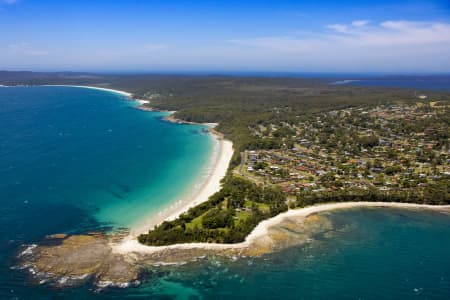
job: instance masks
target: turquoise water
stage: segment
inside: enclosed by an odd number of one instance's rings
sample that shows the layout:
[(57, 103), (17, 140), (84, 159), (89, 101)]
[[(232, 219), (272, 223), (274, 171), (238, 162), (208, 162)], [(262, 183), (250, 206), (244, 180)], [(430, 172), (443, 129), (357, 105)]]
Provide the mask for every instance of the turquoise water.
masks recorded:
[[(233, 260), (210, 257), (202, 261), (179, 266), (153, 268), (149, 270), (147, 280), (137, 288), (119, 289), (110, 289), (99, 292), (90, 291), (90, 284), (75, 288), (59, 289), (43, 286), (30, 287), (21, 282), (14, 287), (14, 294), (20, 298), (49, 299), (50, 297), (74, 299), (450, 299), (450, 215), (436, 212), (417, 212), (404, 210), (380, 209), (357, 209), (324, 214), (332, 221), (333, 229), (315, 234), (309, 243), (296, 246), (258, 258), (242, 258)], [(7, 276), (18, 281), (25, 277), (14, 273)], [(4, 295), (10, 295), (5, 288)]]
[(207, 163), (214, 146), (214, 140), (202, 130), (203, 126), (175, 125), (162, 121), (163, 113), (149, 112), (134, 109), (137, 104), (116, 93), (88, 89), (65, 87), (31, 87), (27, 88), (0, 88), (0, 117), (2, 124), (0, 131), (1, 148), (0, 169), (2, 198), (15, 208), (18, 204), (26, 211), (30, 207), (42, 209), (63, 204), (84, 212), (102, 226), (127, 227), (142, 219), (143, 213), (156, 213), (191, 187)]
[(450, 299), (450, 215), (432, 212), (419, 212), (391, 209), (355, 209), (346, 211), (338, 211), (326, 214), (332, 222), (334, 229), (314, 235), (310, 243), (294, 247), (255, 259), (243, 259), (230, 262), (211, 259), (207, 262), (175, 268), (146, 286), (155, 293), (168, 295), (175, 284), (185, 294), (200, 294), (206, 299), (236, 298), (253, 299)]
[[(154, 274), (150, 281), (138, 289), (128, 294), (136, 297), (145, 294), (168, 299), (178, 293), (187, 299), (201, 296), (205, 299), (450, 299), (450, 215), (433, 212), (419, 212), (391, 209), (355, 209), (346, 211), (338, 211), (325, 214), (332, 221), (333, 229), (313, 235), (310, 243), (290, 248), (259, 258), (245, 258), (234, 261), (220, 260), (211, 258), (204, 262), (175, 267)], [(113, 291), (106, 295), (116, 295)]]
[(33, 285), (24, 271), (10, 269), (15, 263), (15, 256), (21, 245), (41, 241), (45, 235), (57, 232), (71, 233), (129, 225), (133, 223), (133, 216), (143, 216), (149, 211), (160, 211), (168, 199), (178, 200), (180, 192), (190, 187), (196, 178), (191, 174), (201, 174), (215, 143), (199, 126), (176, 125), (161, 121), (162, 114), (136, 110), (133, 102), (125, 100), (123, 96), (107, 92), (63, 87), (34, 87), (30, 88), (0, 88), (0, 299), (269, 299), (450, 299), (450, 216), (444, 213), (386, 209), (358, 209), (325, 213), (333, 225), (333, 229), (313, 235), (310, 243), (293, 247), (258, 258), (242, 258), (235, 261), (210, 257), (202, 261), (179, 266), (151, 268), (144, 283), (137, 288), (115, 289), (95, 292), (91, 284), (65, 289)]

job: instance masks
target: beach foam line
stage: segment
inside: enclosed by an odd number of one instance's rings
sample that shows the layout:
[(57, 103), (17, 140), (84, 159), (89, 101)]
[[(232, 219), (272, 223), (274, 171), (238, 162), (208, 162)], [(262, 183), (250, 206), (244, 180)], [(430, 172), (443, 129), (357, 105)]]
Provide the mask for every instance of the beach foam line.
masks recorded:
[(246, 248), (250, 246), (260, 238), (267, 236), (270, 228), (282, 222), (287, 218), (296, 217), (306, 217), (312, 214), (341, 209), (348, 209), (362, 207), (387, 208), (416, 209), (435, 210), (450, 209), (450, 205), (433, 205), (406, 203), (387, 202), (344, 202), (340, 203), (334, 203), (320, 204), (303, 208), (289, 210), (274, 217), (260, 222), (246, 238), (244, 242), (234, 244), (194, 243), (177, 244), (165, 246), (149, 246), (139, 243), (136, 238), (129, 236), (117, 244), (110, 244), (114, 253), (125, 255), (134, 253), (141, 254), (149, 254), (170, 249), (192, 249), (199, 248), (207, 250), (216, 250), (237, 249)]

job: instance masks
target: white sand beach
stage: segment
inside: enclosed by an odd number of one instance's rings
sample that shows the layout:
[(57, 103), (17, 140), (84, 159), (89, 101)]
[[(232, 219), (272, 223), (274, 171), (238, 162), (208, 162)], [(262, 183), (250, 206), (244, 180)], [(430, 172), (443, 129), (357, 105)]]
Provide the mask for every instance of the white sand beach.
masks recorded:
[(151, 102), (149, 100), (137, 99), (135, 100), (141, 105), (148, 104)]
[(114, 253), (125, 255), (135, 253), (147, 254), (170, 249), (191, 249), (196, 248), (221, 250), (222, 249), (237, 249), (251, 246), (256, 240), (267, 235), (269, 228), (280, 223), (287, 218), (294, 217), (306, 217), (312, 214), (333, 210), (342, 209), (347, 209), (361, 207), (383, 207), (409, 209), (430, 210), (435, 210), (450, 209), (450, 205), (429, 205), (389, 202), (344, 202), (340, 203), (335, 203), (321, 204), (299, 209), (293, 209), (267, 220), (260, 222), (242, 243), (230, 244), (195, 243), (177, 244), (166, 246), (147, 246), (139, 243), (136, 238), (128, 237), (119, 243), (111, 245)]
[(216, 149), (212, 156), (207, 177), (202, 183), (200, 187), (187, 195), (187, 199), (180, 201), (178, 205), (173, 205), (156, 216), (154, 215), (149, 216), (147, 221), (141, 223), (131, 229), (130, 237), (134, 239), (140, 234), (145, 233), (150, 229), (166, 220), (172, 220), (176, 218), (181, 214), (185, 212), (190, 208), (208, 200), (211, 195), (220, 190), (221, 186), (220, 182), (226, 174), (230, 161), (233, 155), (233, 146), (231, 142), (220, 137), (221, 136), (213, 135), (217, 143)]
[[(435, 210), (450, 209), (450, 205), (440, 206), (390, 202), (348, 202), (320, 204), (304, 208), (294, 209), (288, 211), (258, 224), (242, 243), (230, 244), (196, 243), (176, 244), (168, 246), (148, 246), (141, 244), (137, 241), (137, 236), (142, 233), (146, 232), (150, 229), (166, 220), (173, 220), (190, 208), (208, 200), (211, 195), (220, 190), (221, 186), (220, 181), (225, 176), (233, 154), (233, 142), (223, 139), (219, 134), (215, 134), (213, 130), (212, 133), (217, 140), (218, 144), (218, 149), (212, 159), (210, 172), (198, 190), (194, 190), (187, 198), (178, 205), (174, 205), (157, 215), (149, 216), (148, 220), (131, 229), (130, 234), (119, 242), (110, 244), (114, 253), (121, 254), (142, 253), (142, 254), (159, 252), (168, 249), (191, 249), (195, 248), (208, 249), (238, 249), (251, 246), (254, 242), (268, 234), (269, 228), (280, 223), (287, 218), (294, 217), (306, 217), (312, 214), (333, 210), (342, 209), (347, 209), (361, 207), (386, 207), (408, 209), (422, 209)], [(49, 86), (61, 86), (85, 88), (114, 92), (131, 98), (132, 94), (124, 91), (106, 88), (90, 86), (60, 85), (46, 85)], [(137, 100), (141, 105), (150, 103), (148, 100)], [(218, 124), (205, 124), (213, 128)], [(168, 121), (174, 121), (169, 118)]]
[[(233, 154), (233, 146), (232, 142), (224, 139), (219, 135), (212, 132), (218, 143), (218, 151), (212, 158), (210, 173), (199, 189), (194, 191), (191, 195), (178, 206), (172, 206), (156, 216), (152, 215), (146, 221), (131, 229), (130, 234), (118, 243), (112, 243), (111, 245), (113, 252), (119, 254), (142, 253), (142, 254), (159, 252), (168, 249), (191, 249), (195, 248), (208, 249), (238, 249), (251, 246), (254, 242), (268, 234), (269, 228), (280, 223), (287, 218), (292, 217), (306, 217), (312, 214), (333, 210), (342, 209), (347, 209), (361, 207), (385, 207), (409, 209), (426, 209), (433, 210), (450, 209), (450, 205), (441, 206), (390, 202), (349, 202), (320, 204), (304, 208), (290, 210), (258, 224), (242, 243), (230, 244), (196, 243), (176, 244), (168, 246), (148, 246), (141, 244), (137, 241), (137, 236), (142, 233), (146, 232), (150, 229), (166, 220), (173, 220), (190, 208), (208, 200), (211, 195), (220, 190), (221, 186), (220, 181), (225, 176)], [(46, 85), (49, 86), (63, 86), (85, 88), (114, 92), (131, 98), (132, 94), (124, 91), (106, 88), (90, 86), (60, 85)], [(148, 100), (137, 100), (141, 105), (150, 103)], [(205, 124), (213, 128), (218, 124)]]
[(92, 86), (88, 86), (70, 85), (44, 85), (42, 86), (46, 86), (59, 87), (57, 86), (64, 87), (74, 87), (81, 88), (94, 89), (99, 90), (112, 92), (123, 95), (124, 96), (132, 98), (132, 93), (127, 92), (119, 90), (109, 88), (105, 88)]
[[(145, 233), (150, 229), (166, 220), (173, 220), (190, 208), (208, 200), (211, 195), (220, 190), (221, 186), (220, 182), (226, 174), (230, 162), (233, 155), (233, 145), (231, 141), (224, 139), (221, 135), (217, 134), (213, 131), (211, 131), (217, 142), (217, 147), (215, 153), (211, 156), (210, 169), (206, 179), (202, 182), (200, 187), (188, 194), (187, 198), (173, 205), (156, 215), (153, 214), (147, 218), (147, 220), (137, 224), (130, 229), (130, 234), (127, 240), (135, 240), (138, 235)], [(117, 93), (125, 96), (131, 98), (133, 94), (123, 91), (114, 89), (91, 86), (63, 85), (44, 85), (47, 86), (60, 86), (84, 88), (106, 91)], [(135, 99), (141, 105), (150, 103), (150, 100)], [(213, 128), (218, 125), (214, 123), (203, 124)], [(175, 112), (169, 112), (172, 114)]]

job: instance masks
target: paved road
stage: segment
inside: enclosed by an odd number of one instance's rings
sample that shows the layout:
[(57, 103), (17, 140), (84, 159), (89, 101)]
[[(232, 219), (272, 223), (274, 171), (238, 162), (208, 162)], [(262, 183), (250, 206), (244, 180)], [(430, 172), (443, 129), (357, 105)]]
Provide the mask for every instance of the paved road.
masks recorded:
[(240, 153), (241, 157), (241, 162), (239, 168), (239, 172), (242, 176), (242, 170), (244, 166), (245, 162), (245, 152), (242, 152)]

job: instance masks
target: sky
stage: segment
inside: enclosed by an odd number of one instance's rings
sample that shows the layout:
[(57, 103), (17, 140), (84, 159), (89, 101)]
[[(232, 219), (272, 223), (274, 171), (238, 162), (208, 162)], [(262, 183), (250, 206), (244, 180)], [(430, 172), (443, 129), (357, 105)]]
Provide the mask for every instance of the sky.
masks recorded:
[(354, 1), (344, 0), (296, 0), (220, 1), (156, 0), (0, 0), (0, 70), (71, 71), (103, 71), (176, 72), (181, 71), (270, 72), (365, 73), (450, 73), (450, 0), (415, 0), (411, 1), (365, 0)]

